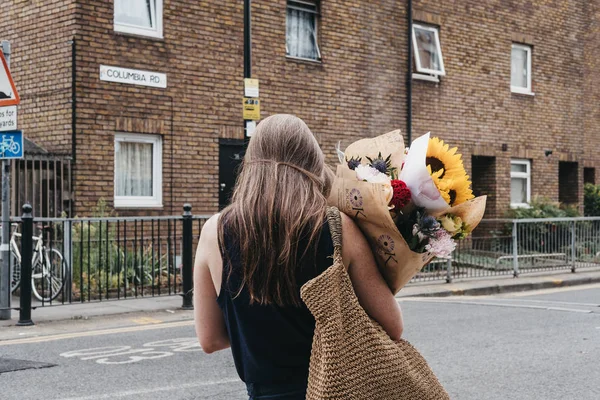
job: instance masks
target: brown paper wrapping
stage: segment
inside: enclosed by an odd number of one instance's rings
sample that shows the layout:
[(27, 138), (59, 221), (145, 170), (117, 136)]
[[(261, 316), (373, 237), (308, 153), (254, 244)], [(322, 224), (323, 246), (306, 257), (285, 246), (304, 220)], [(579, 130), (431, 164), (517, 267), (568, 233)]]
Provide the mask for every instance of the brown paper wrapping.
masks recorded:
[[(354, 220), (369, 242), (380, 270), (391, 291), (395, 294), (403, 287), (427, 264), (433, 259), (434, 255), (430, 253), (418, 253), (411, 251), (392, 219), (385, 196), (385, 185), (357, 180), (355, 171), (349, 169), (345, 163), (337, 166), (336, 177), (328, 200), (329, 204), (337, 207)], [(405, 155), (403, 140), (399, 130), (373, 138), (360, 140), (348, 146), (345, 152), (346, 158), (362, 157), (362, 164), (367, 163), (366, 156), (374, 158), (381, 152), (384, 158), (391, 154), (391, 165), (400, 170)], [(436, 214), (438, 216), (450, 213), (460, 217), (469, 226), (470, 230), (474, 229), (482, 218), (485, 210), (486, 196), (482, 196)]]
[(411, 251), (392, 219), (385, 200), (384, 185), (357, 181), (355, 172), (344, 165), (339, 164), (329, 200), (329, 204), (337, 207), (344, 213), (353, 218), (369, 242), (380, 270), (390, 289), (395, 294), (434, 257), (429, 253), (416, 253)]

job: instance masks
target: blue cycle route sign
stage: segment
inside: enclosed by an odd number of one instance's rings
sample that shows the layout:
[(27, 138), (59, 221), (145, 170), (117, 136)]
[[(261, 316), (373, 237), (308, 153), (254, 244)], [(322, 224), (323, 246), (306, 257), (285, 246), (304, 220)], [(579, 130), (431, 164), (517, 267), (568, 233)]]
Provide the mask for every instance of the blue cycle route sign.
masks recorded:
[(22, 131), (10, 131), (6, 132), (0, 132), (0, 159), (23, 158), (23, 136)]

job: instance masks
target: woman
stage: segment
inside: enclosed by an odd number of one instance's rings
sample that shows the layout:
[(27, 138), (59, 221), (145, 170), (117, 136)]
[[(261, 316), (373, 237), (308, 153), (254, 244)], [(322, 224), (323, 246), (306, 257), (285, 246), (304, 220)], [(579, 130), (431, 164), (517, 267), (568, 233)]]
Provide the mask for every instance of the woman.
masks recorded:
[[(332, 174), (326, 167), (323, 154), (314, 136), (303, 121), (291, 115), (273, 115), (259, 124), (249, 144), (233, 195), (232, 202), (222, 213), (209, 219), (204, 226), (197, 250), (194, 273), (195, 327), (203, 350), (208, 354), (231, 346), (237, 371), (241, 379), (246, 383), (250, 399), (305, 399), (309, 362), (315, 321), (299, 296), (301, 286), (328, 268), (332, 263), (333, 246), (325, 215)], [(343, 259), (359, 301), (370, 316), (380, 323), (392, 339), (399, 340), (403, 327), (400, 308), (379, 272), (367, 242), (352, 220), (342, 213)]]

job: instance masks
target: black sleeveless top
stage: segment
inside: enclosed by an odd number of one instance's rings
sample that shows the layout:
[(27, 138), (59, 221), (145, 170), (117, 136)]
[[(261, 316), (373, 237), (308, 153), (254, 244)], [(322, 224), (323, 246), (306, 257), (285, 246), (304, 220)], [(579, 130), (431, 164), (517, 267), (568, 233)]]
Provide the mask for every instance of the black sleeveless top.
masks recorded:
[[(301, 307), (250, 304), (250, 295), (245, 287), (236, 298), (241, 283), (242, 271), (238, 242), (232, 232), (228, 231), (225, 223), (224, 236), (224, 243), (220, 243), (222, 255), (225, 251), (231, 261), (232, 272), (228, 279), (230, 265), (227, 264), (227, 257), (223, 257), (223, 279), (217, 302), (223, 313), (230, 341), (236, 369), (241, 379), (247, 383), (265, 384), (280, 383), (307, 383), (310, 354), (315, 324), (314, 318), (303, 303)], [(333, 244), (327, 222), (322, 227), (315, 258), (314, 253), (300, 263), (296, 275), (298, 293), (303, 284), (315, 277), (332, 265)], [(301, 242), (299, 246), (301, 252), (306, 246)]]

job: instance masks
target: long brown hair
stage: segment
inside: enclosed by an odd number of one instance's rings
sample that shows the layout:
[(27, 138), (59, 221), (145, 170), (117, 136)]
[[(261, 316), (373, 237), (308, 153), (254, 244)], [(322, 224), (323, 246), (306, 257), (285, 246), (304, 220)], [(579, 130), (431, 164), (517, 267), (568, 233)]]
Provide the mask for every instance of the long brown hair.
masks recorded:
[[(325, 166), (323, 154), (316, 139), (306, 124), (300, 119), (292, 115), (280, 114), (268, 117), (259, 124), (249, 143), (235, 187), (231, 203), (222, 213), (218, 230), (219, 242), (224, 243), (224, 225), (233, 234), (239, 246), (242, 265), (242, 281), (240, 291), (246, 286), (252, 303), (286, 305), (299, 305), (300, 301), (295, 274), (301, 260), (312, 251), (316, 251), (316, 246), (325, 217), (326, 201), (331, 185), (331, 171)], [(301, 239), (303, 248), (299, 249)], [(229, 262), (227, 255), (224, 262)]]

